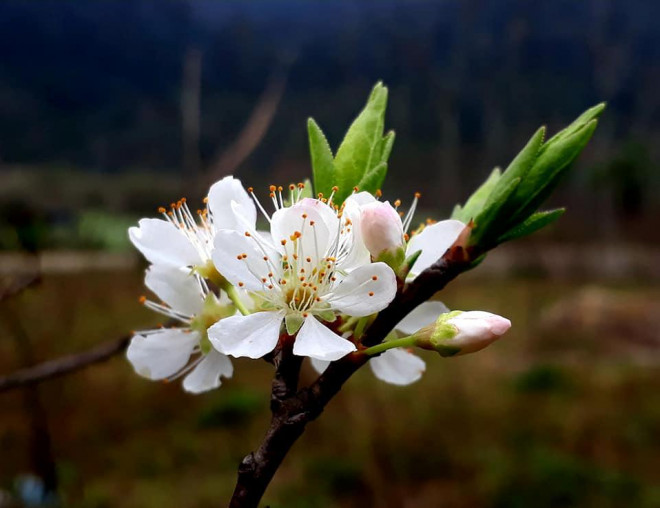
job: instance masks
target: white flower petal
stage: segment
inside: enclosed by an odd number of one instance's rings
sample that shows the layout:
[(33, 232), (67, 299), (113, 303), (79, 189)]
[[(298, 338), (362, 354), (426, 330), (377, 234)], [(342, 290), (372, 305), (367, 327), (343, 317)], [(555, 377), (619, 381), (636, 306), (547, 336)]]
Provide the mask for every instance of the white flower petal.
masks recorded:
[[(222, 229), (239, 230), (243, 229), (240, 218), (246, 222), (251, 228), (255, 227), (257, 214), (255, 205), (252, 199), (243, 187), (240, 180), (228, 176), (212, 185), (208, 194), (208, 206), (212, 216), (214, 228), (218, 230)], [(232, 207), (232, 200), (238, 206)]]
[(200, 285), (195, 276), (191, 274), (189, 269), (158, 265), (153, 265), (146, 271), (145, 285), (159, 297), (165, 303), (174, 310), (186, 316), (193, 316), (199, 313), (202, 309), (204, 301), (204, 297)]
[(420, 358), (412, 353), (402, 349), (391, 349), (386, 351), (381, 355), (370, 360), (369, 363), (375, 376), (379, 379), (388, 383), (401, 386), (410, 384), (420, 379), (425, 370), (425, 362)]
[(184, 233), (171, 223), (160, 219), (140, 219), (138, 227), (129, 227), (129, 238), (134, 245), (150, 263), (167, 265), (179, 267), (195, 265), (201, 263), (200, 255)]
[[(216, 268), (229, 282), (244, 289), (256, 291), (264, 289), (262, 278), (268, 279), (268, 273), (274, 268), (263, 258), (268, 254), (275, 266), (279, 266), (279, 254), (262, 250), (254, 239), (236, 231), (222, 230), (216, 234), (212, 258)], [(248, 255), (244, 259), (243, 255)]]
[(193, 350), (199, 340), (199, 335), (194, 332), (186, 332), (182, 330), (164, 329), (159, 333), (155, 333), (144, 336), (135, 334), (127, 350), (127, 357), (138, 375), (154, 380), (164, 379), (177, 373), (186, 365)]
[(449, 312), (449, 310), (443, 302), (433, 301), (428, 301), (421, 304), (410, 313), (396, 325), (396, 329), (408, 335), (413, 334), (421, 328), (435, 322), (441, 314)]
[(319, 374), (323, 374), (323, 373), (331, 363), (330, 361), (320, 360), (316, 358), (310, 358), (312, 367), (313, 367), (315, 371)]
[(284, 312), (258, 312), (247, 316), (237, 315), (222, 319), (208, 329), (208, 335), (212, 344), (219, 352), (236, 357), (260, 358), (274, 349), (278, 342), (281, 324), (284, 316)]
[(355, 204), (359, 206), (365, 205), (371, 203), (378, 201), (371, 193), (364, 191), (360, 191), (362, 192), (355, 193), (351, 195), (344, 201), (345, 205)]
[[(271, 234), (273, 242), (280, 251), (292, 257), (295, 253), (302, 258), (310, 257), (312, 266), (317, 265), (320, 259), (325, 256), (338, 232), (339, 220), (334, 212), (325, 204), (317, 200), (303, 199), (295, 205), (275, 211), (271, 219)], [(297, 233), (301, 234), (300, 238), (294, 241), (290, 238)], [(285, 245), (280, 245), (283, 240)], [(334, 220), (329, 216), (330, 212)]]
[(466, 226), (462, 222), (455, 220), (445, 220), (429, 226), (425, 227), (422, 232), (413, 236), (408, 243), (407, 252), (407, 257), (420, 250), (421, 254), (415, 263), (408, 278), (412, 279), (439, 259), (456, 240)]
[(395, 274), (389, 266), (382, 262), (378, 262), (356, 268), (340, 281), (325, 300), (335, 309), (354, 317), (361, 317), (376, 313), (388, 306), (396, 294), (397, 285)]
[[(344, 221), (343, 227), (342, 238), (340, 238), (341, 246), (340, 250), (345, 251), (345, 253), (340, 260), (341, 270), (349, 272), (360, 266), (367, 264), (371, 262), (371, 255), (364, 242), (361, 223), (361, 209), (356, 200), (350, 200), (350, 198), (344, 202), (344, 207), (341, 220)], [(350, 221), (350, 226), (346, 225), (346, 221)], [(368, 193), (359, 193), (370, 195)]]
[(351, 352), (356, 350), (355, 344), (341, 337), (318, 321), (317, 319), (310, 315), (305, 320), (296, 337), (293, 349), (293, 354), (301, 356), (307, 356), (321, 360), (332, 361), (339, 359)]
[(230, 359), (226, 356), (212, 349), (195, 368), (184, 378), (183, 385), (184, 390), (188, 392), (198, 394), (221, 386), (220, 376), (231, 378), (233, 374), (233, 367)]

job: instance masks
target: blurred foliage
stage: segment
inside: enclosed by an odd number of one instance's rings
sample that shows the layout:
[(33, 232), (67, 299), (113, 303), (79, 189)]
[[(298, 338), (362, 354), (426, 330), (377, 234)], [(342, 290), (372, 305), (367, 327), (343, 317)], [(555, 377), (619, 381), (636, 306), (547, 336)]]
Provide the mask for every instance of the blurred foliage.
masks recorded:
[(202, 428), (235, 427), (244, 425), (254, 417), (262, 407), (264, 401), (259, 394), (247, 389), (233, 389), (230, 387), (224, 389), (223, 396), (218, 399), (204, 408), (198, 418), (198, 426)]
[[(377, 381), (368, 369), (359, 372), (292, 449), (263, 504), (283, 508), (342, 508), (381, 507), (514, 508), (531, 506), (543, 508), (654, 508), (660, 506), (660, 462), (656, 451), (660, 445), (660, 381), (653, 361), (658, 349), (650, 342), (642, 358), (611, 347), (612, 341), (635, 342), (632, 331), (621, 336), (615, 324), (591, 338), (583, 328), (562, 322), (559, 332), (541, 333), (539, 317), (546, 308), (569, 299), (577, 287), (569, 282), (521, 279), (485, 282), (468, 276), (445, 289), (443, 299), (450, 307), (479, 308), (510, 316), (514, 325), (508, 336), (478, 355), (447, 359), (426, 355), (427, 372), (421, 381), (408, 387), (393, 387)], [(42, 386), (58, 467), (63, 505), (87, 508), (216, 507), (230, 498), (238, 462), (262, 439), (269, 413), (268, 396), (272, 367), (264, 362), (236, 360), (234, 376), (216, 391), (197, 397), (183, 393), (179, 382), (164, 384), (147, 381), (134, 374), (128, 362), (120, 357)], [(154, 326), (154, 315), (137, 303), (136, 296), (144, 291), (141, 271), (47, 276), (43, 285), (20, 296), (14, 306), (42, 359), (87, 348), (126, 332), (128, 326), (139, 329)], [(10, 490), (16, 477), (30, 471), (22, 395), (18, 392), (3, 393), (0, 420), (0, 489)], [(617, 287), (622, 298), (658, 301), (660, 288), (648, 285)], [(0, 340), (0, 372), (13, 371), (17, 361), (11, 340)], [(312, 380), (311, 367), (303, 366), (303, 383)], [(0, 339), (9, 333), (0, 319)]]

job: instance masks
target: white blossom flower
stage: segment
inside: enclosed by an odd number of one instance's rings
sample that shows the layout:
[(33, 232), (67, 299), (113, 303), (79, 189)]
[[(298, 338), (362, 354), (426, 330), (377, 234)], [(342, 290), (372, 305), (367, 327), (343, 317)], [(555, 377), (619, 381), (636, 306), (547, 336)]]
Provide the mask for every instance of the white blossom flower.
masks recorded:
[[(397, 210), (400, 202), (396, 200), (394, 208), (389, 202), (380, 202), (368, 192), (360, 192), (349, 197), (346, 201), (348, 206), (357, 207), (360, 212), (359, 223), (364, 240), (374, 258), (384, 251), (391, 251), (403, 247), (403, 241), (412, 222), (419, 196), (416, 194), (410, 209), (402, 220)], [(405, 250), (405, 259), (420, 250), (421, 252), (407, 277), (408, 281), (414, 279), (417, 275), (437, 261), (456, 240), (466, 225), (457, 220), (446, 220), (425, 226), (422, 231), (413, 235), (408, 241)]]
[(216, 232), (221, 229), (235, 229), (239, 223), (236, 213), (241, 215), (240, 221), (250, 223), (254, 227), (256, 220), (256, 208), (251, 198), (243, 188), (239, 180), (229, 176), (217, 182), (209, 189), (205, 210), (198, 210), (195, 217), (189, 208), (185, 199), (172, 204), (169, 211), (162, 207), (158, 210), (165, 219), (146, 218), (139, 221), (138, 226), (129, 228), (129, 239), (149, 262), (160, 265), (179, 267), (202, 267), (210, 262)]
[[(127, 357), (138, 374), (152, 380), (172, 380), (186, 375), (183, 381), (183, 388), (190, 393), (199, 393), (221, 386), (220, 376), (230, 378), (234, 372), (229, 358), (210, 347), (206, 334), (206, 329), (217, 320), (234, 313), (234, 309), (228, 301), (218, 299), (208, 288), (202, 279), (189, 273), (184, 269), (160, 265), (153, 265), (146, 271), (145, 284), (164, 303), (157, 303), (142, 297), (141, 301), (145, 306), (166, 316), (181, 322), (184, 326), (180, 328), (162, 328), (137, 332), (132, 339), (127, 351)], [(194, 361), (189, 360), (194, 355)]]
[(390, 303), (396, 292), (396, 279), (392, 270), (383, 263), (370, 263), (369, 255), (353, 225), (351, 214), (358, 211), (350, 207), (340, 210), (326, 203), (319, 199), (301, 198), (291, 186), (291, 206), (285, 206), (280, 190), (271, 186), (271, 197), (276, 208), (271, 218), (263, 211), (270, 224), (270, 238), (259, 235), (248, 221), (242, 222), (243, 230), (222, 230), (217, 233), (212, 257), (217, 269), (229, 282), (254, 294), (262, 304), (262, 311), (246, 316), (234, 316), (220, 321), (209, 329), (209, 338), (218, 351), (236, 357), (260, 358), (274, 349), (278, 341), (283, 320), (289, 335), (297, 334), (293, 348), (293, 354), (325, 360), (336, 360), (355, 350), (356, 346), (320, 322), (333, 322), (337, 312), (360, 318), (377, 313)]
[[(407, 349), (401, 348), (394, 348), (386, 351), (370, 360), (369, 364), (374, 375), (379, 379), (390, 384), (402, 386), (408, 385), (419, 380), (425, 371), (426, 365), (422, 359)], [(421, 304), (398, 323), (395, 329), (403, 334), (411, 335), (422, 327), (433, 323), (440, 314), (450, 311), (442, 302), (430, 301)], [(311, 362), (316, 371), (322, 374), (331, 362), (319, 360), (312, 358)]]

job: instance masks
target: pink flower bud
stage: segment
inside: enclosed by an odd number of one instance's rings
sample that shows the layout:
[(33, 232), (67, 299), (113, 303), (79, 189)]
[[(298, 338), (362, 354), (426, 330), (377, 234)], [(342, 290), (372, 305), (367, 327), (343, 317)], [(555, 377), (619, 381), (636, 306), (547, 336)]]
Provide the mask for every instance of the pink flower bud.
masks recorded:
[(468, 311), (460, 314), (447, 320), (447, 323), (456, 327), (457, 333), (451, 340), (451, 345), (460, 348), (460, 354), (466, 354), (478, 351), (488, 346), (511, 328), (511, 321), (498, 315), (482, 311)]
[(376, 258), (385, 251), (393, 252), (404, 247), (404, 235), (402, 221), (397, 211), (387, 202), (381, 202), (377, 201), (362, 206), (361, 211), (361, 228), (364, 242), (371, 255)]
[(476, 352), (488, 346), (506, 332), (511, 327), (511, 322), (507, 319), (491, 313), (482, 311), (453, 311), (442, 315), (436, 320), (436, 322), (421, 329), (412, 336), (416, 338), (416, 345), (422, 348), (436, 351), (443, 356), (457, 356)]

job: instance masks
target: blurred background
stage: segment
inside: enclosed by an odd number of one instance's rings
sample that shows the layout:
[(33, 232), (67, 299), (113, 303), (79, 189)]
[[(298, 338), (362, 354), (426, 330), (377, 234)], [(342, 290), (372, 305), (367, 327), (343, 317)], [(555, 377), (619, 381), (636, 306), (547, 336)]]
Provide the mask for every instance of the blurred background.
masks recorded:
[[(232, 173), (265, 195), (267, 184), (285, 184), (310, 176), (305, 121), (313, 115), (335, 148), (375, 82), (382, 79), (391, 90), (386, 126), (398, 132), (384, 194), (408, 202), (416, 190), (423, 193), (418, 219), (446, 217), (497, 166), (505, 167), (541, 123), (554, 132), (599, 101), (609, 102), (596, 134), (548, 206), (568, 206), (568, 213), (546, 232), (497, 250), (476, 270), (451, 284), (441, 297), (451, 308), (488, 310), (510, 317), (515, 325), (506, 339), (478, 355), (449, 359), (427, 356), (427, 373), (418, 384), (402, 389), (378, 383), (367, 369), (355, 376), (293, 449), (265, 497), (271, 507), (660, 507), (660, 227), (660, 93), (660, 3), (647, 0), (611, 0), (532, 2), (523, 0), (363, 1), (39, 1), (2, 0), (0, 12), (0, 374), (57, 356), (84, 350), (160, 321), (139, 305), (144, 264), (127, 241), (126, 227), (184, 195), (198, 203), (211, 182)], [(239, 460), (259, 443), (268, 423), (269, 365), (238, 361), (235, 376), (215, 392), (196, 397), (184, 394), (178, 383), (166, 385), (144, 381), (120, 355), (104, 364), (32, 388), (0, 393), (0, 507), (54, 505), (85, 507), (206, 507), (228, 501)], [(41, 281), (18, 294), (12, 289), (37, 272)]]

